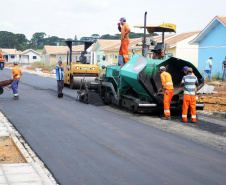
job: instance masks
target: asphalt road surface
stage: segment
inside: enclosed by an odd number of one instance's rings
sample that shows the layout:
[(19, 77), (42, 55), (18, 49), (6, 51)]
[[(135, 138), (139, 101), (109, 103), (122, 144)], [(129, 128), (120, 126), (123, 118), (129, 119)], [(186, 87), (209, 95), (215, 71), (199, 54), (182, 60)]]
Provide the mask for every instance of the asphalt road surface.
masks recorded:
[[(5, 91), (3, 95), (0, 95), (0, 109), (16, 128), (53, 174), (56, 179), (60, 184), (67, 185), (83, 184), (90, 185), (100, 185), (123, 184), (134, 185), (165, 184), (169, 185), (182, 184), (198, 184), (213, 185), (226, 183), (226, 157), (225, 153), (220, 152), (167, 132), (162, 131), (158, 129), (127, 117), (104, 109), (96, 106), (83, 104), (75, 101), (76, 95), (76, 91), (68, 88), (64, 88), (65, 97), (62, 100), (57, 98), (55, 79), (38, 76), (24, 73), (19, 86), (20, 101), (15, 101), (11, 100), (13, 93), (9, 91)], [(0, 81), (9, 79), (11, 75), (11, 71), (7, 69), (0, 71)]]

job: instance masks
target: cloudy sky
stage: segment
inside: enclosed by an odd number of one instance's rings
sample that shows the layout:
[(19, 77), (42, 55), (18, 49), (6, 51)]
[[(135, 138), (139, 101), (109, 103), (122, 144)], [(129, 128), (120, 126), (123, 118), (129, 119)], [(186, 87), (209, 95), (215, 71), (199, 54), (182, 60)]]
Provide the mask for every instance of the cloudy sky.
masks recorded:
[(114, 34), (118, 33), (117, 27), (117, 23), (120, 17), (125, 17), (133, 32), (143, 32), (141, 30), (132, 26), (143, 23), (144, 12), (147, 11), (147, 23), (151, 24), (158, 23), (173, 23), (177, 25), (177, 33), (202, 30), (216, 15), (226, 16), (226, 0), (170, 0), (99, 0), (19, 0), (0, 0), (1, 8), (0, 31), (9, 31), (15, 33), (24, 33), (29, 40), (35, 32), (44, 32), (48, 35), (52, 36), (56, 36), (64, 38), (74, 38), (74, 34), (80, 38), (84, 36), (90, 36), (96, 33), (101, 35), (109, 33), (110, 34)]

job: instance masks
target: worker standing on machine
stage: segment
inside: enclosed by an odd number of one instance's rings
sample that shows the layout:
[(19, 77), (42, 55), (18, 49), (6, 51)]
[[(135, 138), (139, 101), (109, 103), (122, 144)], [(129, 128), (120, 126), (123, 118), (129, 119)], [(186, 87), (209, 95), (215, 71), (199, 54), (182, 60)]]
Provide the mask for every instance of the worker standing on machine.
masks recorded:
[(160, 75), (161, 80), (162, 84), (162, 88), (160, 88), (159, 92), (165, 91), (164, 92), (164, 97), (163, 101), (164, 107), (164, 117), (162, 117), (162, 119), (169, 120), (171, 119), (170, 108), (170, 104), (174, 93), (173, 89), (174, 89), (171, 75), (167, 72), (166, 73), (166, 68), (163, 66), (161, 66), (159, 70), (161, 74)]
[(23, 74), (21, 70), (18, 66), (18, 63), (16, 62), (13, 63), (14, 65), (12, 72), (12, 79), (11, 77), (12, 82), (11, 86), (14, 94), (14, 98), (13, 96), (12, 100), (19, 100), (18, 87), (20, 79), (20, 75), (21, 77), (22, 75)]
[[(125, 65), (129, 60), (128, 48), (129, 42), (129, 32), (131, 31), (128, 24), (127, 25), (126, 20), (123, 16), (120, 20), (120, 23), (118, 23), (118, 29), (121, 33), (121, 44), (119, 52), (119, 55), (122, 55), (124, 60)], [(122, 28), (121, 26), (122, 24)]]
[(187, 122), (187, 114), (189, 106), (190, 105), (191, 114), (192, 122), (195, 123), (196, 123), (196, 98), (195, 87), (199, 85), (198, 82), (198, 80), (196, 76), (192, 75), (193, 71), (193, 69), (192, 68), (188, 68), (187, 71), (187, 75), (184, 76), (182, 80), (180, 85), (183, 86), (184, 86), (183, 105), (182, 110), (182, 122), (188, 123)]
[(58, 91), (58, 98), (62, 98), (63, 96), (62, 89), (63, 91), (64, 83), (64, 67), (62, 66), (62, 62), (63, 61), (59, 60), (58, 65), (55, 66), (56, 74), (57, 85), (58, 89), (57, 87)]

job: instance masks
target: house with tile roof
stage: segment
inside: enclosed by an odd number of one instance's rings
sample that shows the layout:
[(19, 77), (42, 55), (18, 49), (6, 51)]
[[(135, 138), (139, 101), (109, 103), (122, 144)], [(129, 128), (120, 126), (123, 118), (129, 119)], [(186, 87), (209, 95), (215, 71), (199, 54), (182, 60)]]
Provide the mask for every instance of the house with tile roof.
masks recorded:
[(215, 16), (205, 28), (191, 41), (190, 42), (191, 45), (198, 44), (199, 48), (198, 49), (198, 68), (201, 72), (204, 70), (205, 62), (211, 57), (213, 57), (212, 66), (212, 74), (222, 73), (222, 63), (226, 56), (226, 16)]
[(15, 61), (19, 61), (19, 55), (20, 51), (18, 51), (15, 49), (13, 49), (1, 48), (2, 52), (3, 51), (6, 64), (7, 63), (11, 63)]
[[(192, 62), (196, 67), (198, 64), (198, 45), (189, 45), (189, 42), (196, 37), (199, 32), (186, 32), (188, 33), (175, 34), (171, 34), (165, 35), (165, 42), (167, 49), (168, 53), (172, 54), (175, 58), (176, 57)], [(97, 47), (92, 49), (97, 49), (96, 52), (101, 56), (97, 57), (97, 61), (99, 58), (99, 64), (102, 65), (113, 65), (117, 64), (119, 51), (121, 43), (121, 41), (119, 40), (112, 40), (112, 41), (109, 45), (105, 44), (104, 46), (101, 46), (101, 42), (105, 42), (104, 40), (100, 40), (98, 45), (98, 40), (97, 43)], [(135, 50), (137, 54), (142, 54), (142, 38), (137, 38), (133, 39), (130, 39), (130, 43), (128, 47), (129, 53), (129, 57), (130, 59), (133, 55), (132, 50)], [(161, 42), (162, 41), (162, 37), (160, 34), (159, 36), (155, 36), (153, 37), (157, 42)], [(106, 60), (104, 62), (101, 57), (102, 55), (103, 57), (104, 55)], [(151, 50), (149, 56), (151, 59), (152, 55)], [(155, 47), (151, 46), (150, 50), (154, 48)]]
[[(69, 51), (68, 46), (53, 46), (45, 45), (42, 52), (43, 58), (44, 56), (45, 65), (49, 66), (52, 65), (56, 65), (60, 59), (63, 62), (67, 62), (67, 52)], [(84, 51), (84, 45), (76, 45), (72, 47), (72, 62), (75, 62), (79, 60), (79, 56), (80, 56), (82, 51)]]
[(101, 67), (104, 63), (103, 56), (106, 56), (105, 61), (106, 62), (108, 62), (108, 55), (105, 55), (105, 52), (101, 50), (104, 48), (111, 46), (115, 44), (120, 44), (121, 41), (119, 40), (114, 40), (102, 39), (98, 39), (94, 45), (93, 46), (91, 50), (91, 51), (93, 54), (93, 63), (95, 64), (99, 64)]
[(24, 51), (19, 53), (19, 63), (27, 64), (39, 61), (41, 60), (40, 56), (41, 54), (37, 52), (32, 49), (28, 49)]

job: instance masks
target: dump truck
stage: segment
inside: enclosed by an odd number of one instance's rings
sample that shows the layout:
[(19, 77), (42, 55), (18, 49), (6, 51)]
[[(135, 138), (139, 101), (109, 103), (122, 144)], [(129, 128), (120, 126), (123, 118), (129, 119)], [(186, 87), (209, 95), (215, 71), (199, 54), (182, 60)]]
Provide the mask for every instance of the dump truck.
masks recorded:
[[(174, 86), (174, 95), (171, 102), (170, 110), (179, 110), (181, 111), (183, 103), (183, 87), (180, 87), (180, 83), (184, 75), (182, 71), (183, 67), (187, 66), (192, 68), (194, 73), (198, 79), (200, 85), (197, 88), (198, 91), (203, 85), (204, 81), (201, 74), (193, 64), (187, 61), (168, 55), (166, 46), (164, 43), (164, 36), (165, 32), (176, 32), (176, 25), (169, 23), (161, 24), (157, 26), (150, 25), (146, 25), (146, 13), (145, 18), (144, 25), (136, 27), (144, 28), (144, 36), (142, 46), (142, 55), (136, 53), (122, 68), (116, 65), (102, 66), (107, 70), (104, 74), (94, 82), (87, 86), (88, 89), (79, 92), (79, 100), (87, 103), (91, 97), (89, 92), (96, 91), (102, 98), (105, 104), (114, 104), (128, 109), (134, 112), (147, 112), (155, 110), (163, 110), (163, 99), (164, 95), (158, 91), (162, 86), (159, 70), (160, 66), (166, 66), (166, 71), (171, 74)], [(146, 28), (149, 33), (158, 32), (162, 32), (162, 42), (158, 43), (154, 42), (153, 38), (146, 38)], [(205, 104), (197, 102), (197, 110), (203, 110)], [(148, 58), (150, 50), (152, 51), (152, 57)], [(155, 49), (150, 49), (151, 45)]]
[[(65, 62), (64, 61), (63, 66), (65, 70), (64, 79), (64, 83), (65, 85), (69, 85), (71, 89), (79, 89), (81, 85), (81, 80), (85, 77), (88, 84), (91, 82), (94, 82), (97, 77), (99, 77), (99, 66), (90, 64), (90, 56), (87, 51), (87, 50), (94, 42), (85, 41), (73, 40), (69, 40), (71, 41), (66, 41), (67, 47), (68, 45), (69, 50), (67, 53), (67, 62)], [(72, 47), (72, 43), (75, 43), (73, 42), (84, 43), (84, 51), (81, 52), (81, 56), (79, 57), (79, 61), (72, 62), (72, 54), (73, 56)]]

